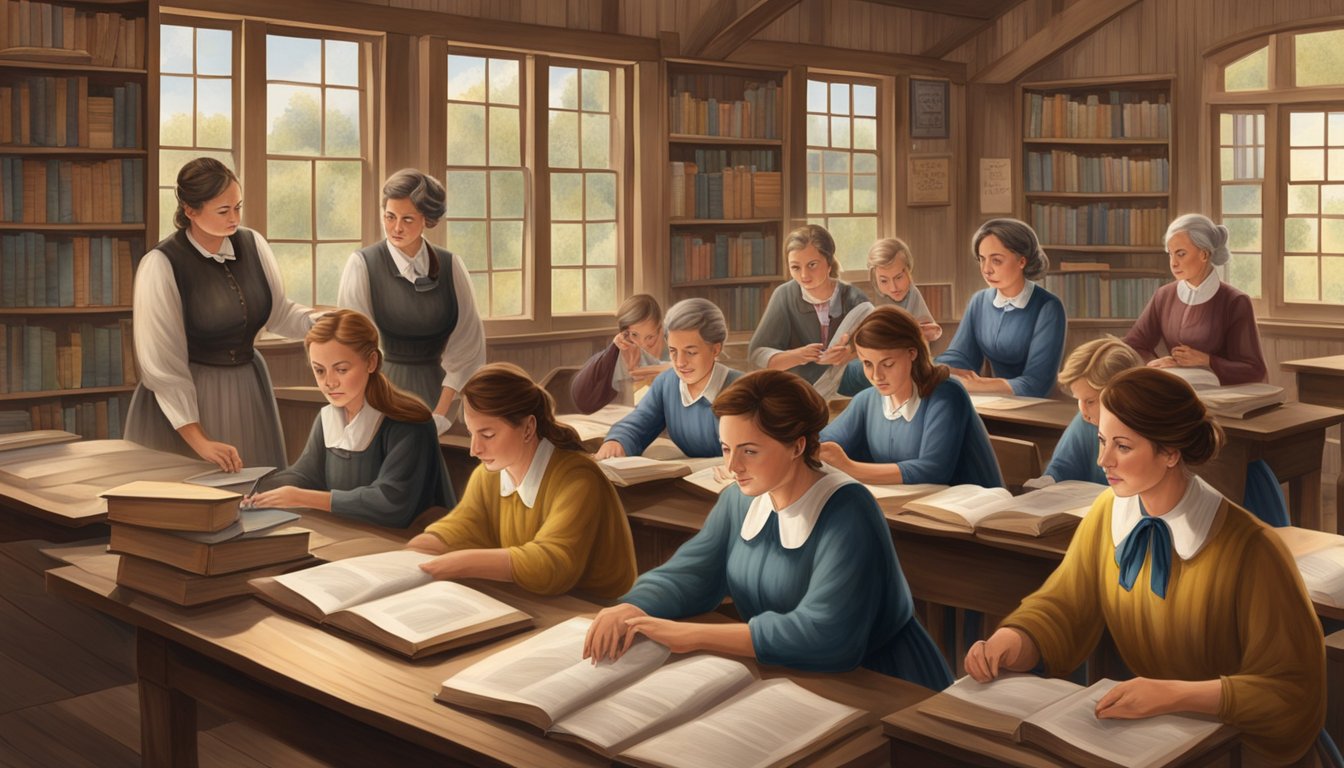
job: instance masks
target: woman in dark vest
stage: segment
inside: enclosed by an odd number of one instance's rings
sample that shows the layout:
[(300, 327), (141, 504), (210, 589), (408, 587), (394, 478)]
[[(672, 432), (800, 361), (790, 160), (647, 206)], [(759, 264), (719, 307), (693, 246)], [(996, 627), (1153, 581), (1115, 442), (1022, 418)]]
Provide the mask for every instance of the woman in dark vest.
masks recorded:
[(461, 260), (448, 251), (428, 243), (422, 235), (425, 229), (434, 227), (445, 212), (445, 189), (437, 180), (415, 169), (402, 169), (388, 179), (382, 189), (383, 225), (387, 238), (352, 254), (343, 271), (338, 296), (338, 305), (356, 310), (373, 319), (381, 336), (386, 376), (396, 385), (420, 397), (431, 409), (440, 433), (452, 423), (449, 414), (455, 398), (465, 381), (485, 363), (485, 342), (483, 326), (475, 305), (469, 275)]
[(129, 406), (126, 439), (157, 449), (198, 456), (230, 472), (246, 466), (287, 466), (280, 423), (267, 366), (252, 345), (261, 328), (292, 338), (302, 338), (312, 325), (311, 309), (287, 300), (274, 255), (262, 235), (239, 226), (242, 190), (235, 174), (215, 158), (195, 158), (180, 169), (175, 190), (178, 206), (173, 220), (178, 230), (142, 257), (135, 274), (133, 327), (140, 382)]

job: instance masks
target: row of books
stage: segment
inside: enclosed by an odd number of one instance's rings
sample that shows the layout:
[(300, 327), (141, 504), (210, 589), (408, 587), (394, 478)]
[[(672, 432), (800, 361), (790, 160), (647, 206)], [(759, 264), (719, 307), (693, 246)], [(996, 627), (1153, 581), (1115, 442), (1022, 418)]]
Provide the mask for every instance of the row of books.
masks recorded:
[(1158, 277), (1121, 277), (1098, 273), (1075, 272), (1070, 274), (1048, 274), (1044, 280), (1044, 287), (1063, 301), (1067, 316), (1073, 318), (1136, 318), (1142, 311), (1156, 290), (1169, 279)]
[(782, 177), (778, 171), (761, 171), (749, 166), (729, 168), (717, 173), (701, 173), (694, 163), (677, 161), (669, 164), (669, 211), (673, 219), (687, 218), (704, 219), (768, 218), (780, 216), (782, 211)]
[(670, 244), (671, 280), (674, 284), (711, 279), (777, 275), (779, 271), (776, 235), (757, 232), (745, 232), (738, 234), (718, 233), (712, 237), (683, 234), (672, 234)]
[(0, 394), (129, 385), (137, 382), (134, 362), (131, 319), (125, 318), (109, 325), (96, 325), (86, 322), (60, 329), (20, 322), (0, 325), (0, 360), (5, 363), (5, 376), (0, 376)]
[(139, 223), (144, 222), (144, 160), (140, 158), (113, 159), (100, 161), (40, 160), (0, 156), (0, 221), (12, 223), (88, 224)]
[(780, 121), (778, 115), (780, 85), (774, 81), (757, 82), (730, 75), (696, 75), (685, 74), (672, 76), (672, 93), (669, 99), (669, 131), (674, 134), (694, 134), (710, 136), (775, 139), (780, 138)]
[(101, 148), (135, 148), (141, 146), (143, 88), (139, 83), (129, 82), (114, 86), (93, 85), (95, 95), (91, 95), (88, 78), (84, 76), (66, 77), (36, 76), (22, 79), (0, 88), (0, 144), (27, 146)]
[(674, 153), (674, 159), (696, 168), (699, 173), (715, 173), (742, 166), (747, 166), (759, 171), (780, 171), (780, 153), (778, 149), (716, 149), (697, 148), (688, 151), (683, 149)]
[(41, 233), (0, 234), (0, 307), (75, 307), (126, 306), (131, 303), (133, 287), (132, 272), (132, 254), (144, 252), (141, 238), (92, 237), (48, 238)]
[(1112, 203), (1105, 202), (1078, 206), (1055, 203), (1032, 203), (1030, 207), (1030, 223), (1045, 243), (1069, 245), (1127, 245), (1160, 247), (1170, 219), (1166, 205), (1146, 207), (1118, 206)]
[(1170, 136), (1170, 106), (1165, 93), (1112, 91), (1103, 96), (1094, 93), (1081, 97), (1061, 93), (1052, 95), (1029, 93), (1025, 95), (1024, 120), (1024, 137), (1029, 138), (1061, 138), (1164, 139)]
[(1066, 150), (1056, 150), (1048, 152), (1027, 152), (1027, 192), (1071, 192), (1094, 193), (1127, 192), (1167, 192), (1169, 187), (1170, 162), (1164, 157), (1154, 158), (1080, 155)]
[(81, 401), (76, 403), (53, 401), (32, 404), (27, 414), (31, 430), (62, 430), (79, 435), (86, 439), (118, 439), (122, 437), (126, 414), (130, 398), (122, 395), (112, 395), (105, 398)]
[(766, 297), (764, 286), (738, 286), (719, 288), (696, 288), (694, 295), (708, 299), (723, 310), (730, 331), (753, 331), (759, 321), (765, 307)]
[[(46, 49), (63, 61), (72, 61), (100, 66), (141, 69), (145, 67), (146, 18), (140, 17), (128, 18), (116, 13), (87, 11), (73, 7), (34, 0), (0, 0), (0, 43), (11, 49)], [(34, 55), (31, 50), (22, 52), (26, 55)]]

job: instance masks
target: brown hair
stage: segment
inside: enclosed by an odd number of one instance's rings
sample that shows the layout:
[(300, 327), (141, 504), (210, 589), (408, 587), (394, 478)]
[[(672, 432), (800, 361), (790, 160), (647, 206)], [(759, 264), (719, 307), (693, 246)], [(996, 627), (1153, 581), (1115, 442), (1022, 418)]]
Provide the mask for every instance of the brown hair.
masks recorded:
[(446, 212), (446, 192), (444, 187), (437, 179), (414, 168), (405, 168), (396, 172), (383, 183), (381, 205), (385, 208), (389, 199), (408, 199), (424, 218), (426, 228), (434, 228)]
[(1080, 345), (1068, 355), (1058, 377), (1059, 386), (1067, 392), (1075, 381), (1083, 381), (1100, 392), (1117, 374), (1129, 369), (1143, 366), (1142, 357), (1124, 342), (1115, 336), (1105, 335)]
[(1182, 460), (1189, 465), (1203, 464), (1216, 456), (1225, 439), (1223, 430), (1212, 418), (1190, 384), (1180, 377), (1155, 368), (1139, 367), (1120, 372), (1102, 389), (1101, 400), (1103, 407), (1128, 427), (1160, 448), (1179, 452)]
[(1016, 255), (1025, 259), (1023, 274), (1026, 279), (1034, 280), (1044, 275), (1049, 268), (1049, 258), (1041, 247), (1037, 234), (1031, 226), (1024, 222), (1013, 218), (995, 218), (984, 222), (973, 236), (973, 258), (979, 261), (979, 246), (984, 239), (991, 235), (996, 236), (1007, 250)]
[(836, 247), (834, 239), (826, 228), (815, 224), (809, 224), (795, 229), (787, 235), (784, 246), (784, 252), (787, 260), (788, 254), (805, 249), (810, 245), (814, 247), (822, 254), (829, 264), (829, 273), (832, 278), (838, 278), (840, 269), (835, 255)]
[(485, 415), (504, 419), (514, 426), (520, 426), (529, 415), (535, 417), (538, 436), (549, 440), (559, 448), (581, 451), (583, 447), (576, 429), (556, 421), (554, 399), (547, 391), (538, 385), (519, 367), (510, 363), (493, 363), (482, 367), (468, 379), (461, 391), (461, 396), (472, 409)]
[(630, 296), (620, 303), (616, 313), (616, 318), (619, 330), (624, 331), (634, 324), (650, 319), (656, 325), (661, 325), (663, 317), (661, 307), (653, 296), (643, 293), (638, 293)]
[(821, 463), (817, 458), (820, 431), (827, 425), (829, 417), (826, 402), (816, 390), (795, 374), (785, 371), (762, 369), (743, 376), (719, 394), (712, 406), (716, 416), (751, 416), (758, 427), (774, 440), (788, 445), (801, 438), (805, 438), (803, 458), (810, 468), (821, 469)]
[(337, 342), (351, 349), (363, 360), (375, 360), (375, 367), (369, 378), (365, 392), (365, 400), (372, 407), (397, 421), (410, 422), (426, 422), (432, 419), (431, 411), (419, 398), (393, 384), (381, 370), (382, 358), (379, 348), (379, 335), (375, 324), (366, 316), (354, 310), (340, 309), (328, 313), (317, 320), (305, 336), (305, 352), (314, 343)]
[(211, 200), (223, 194), (230, 184), (239, 182), (237, 175), (220, 161), (210, 157), (198, 157), (184, 164), (177, 174), (175, 193), (177, 205), (173, 220), (176, 228), (180, 230), (190, 227), (190, 220), (185, 213), (185, 208), (200, 209)]
[(896, 350), (913, 349), (917, 352), (911, 368), (911, 376), (917, 390), (922, 398), (930, 396), (936, 387), (946, 381), (950, 374), (949, 366), (934, 363), (927, 343), (922, 334), (919, 324), (909, 312), (897, 306), (885, 305), (874, 310), (860, 322), (849, 342), (850, 351), (855, 351), (858, 346), (879, 350)]

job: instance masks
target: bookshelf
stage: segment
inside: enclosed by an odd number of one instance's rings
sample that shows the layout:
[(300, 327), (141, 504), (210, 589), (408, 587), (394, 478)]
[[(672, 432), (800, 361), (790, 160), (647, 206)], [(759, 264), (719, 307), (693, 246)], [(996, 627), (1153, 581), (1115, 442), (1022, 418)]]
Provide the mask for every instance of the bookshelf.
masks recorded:
[(774, 289), (786, 280), (781, 251), (788, 215), (787, 70), (670, 59), (663, 64), (663, 91), (668, 100), (664, 130), (668, 192), (665, 213), (669, 302), (697, 296), (716, 302), (728, 319), (730, 344), (740, 345), (747, 342)]
[(1042, 283), (1062, 299), (1071, 321), (1080, 320), (1089, 327), (1118, 329), (1130, 326), (1157, 287), (1171, 279), (1162, 239), (1173, 209), (1171, 77), (1141, 79), (1122, 78), (1024, 83), (1020, 95), (1022, 150), (1022, 209), (1051, 257), (1052, 267)]
[(157, 169), (150, 147), (157, 132), (156, 116), (157, 3), (153, 0), (58, 0), (51, 2), (0, 0), (0, 431), (55, 428), (75, 432), (86, 438), (119, 438), (137, 377), (131, 334), (132, 262), (152, 242), (153, 198), (147, 194)]

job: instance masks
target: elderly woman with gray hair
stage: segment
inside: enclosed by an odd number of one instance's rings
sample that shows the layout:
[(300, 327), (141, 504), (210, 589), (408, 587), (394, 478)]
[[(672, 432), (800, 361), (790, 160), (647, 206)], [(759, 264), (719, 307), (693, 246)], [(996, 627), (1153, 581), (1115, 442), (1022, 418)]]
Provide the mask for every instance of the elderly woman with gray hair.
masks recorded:
[(374, 320), (381, 338), (384, 372), (393, 383), (421, 398), (430, 407), (439, 433), (451, 426), (450, 414), (458, 391), (472, 374), (486, 362), (484, 327), (476, 308), (469, 275), (461, 259), (446, 250), (430, 244), (422, 234), (437, 224), (446, 211), (444, 187), (438, 180), (417, 169), (402, 169), (387, 179), (382, 190), (382, 220), (386, 238), (351, 254), (341, 275), (337, 305), (359, 311)]
[[(1210, 369), (1224, 386), (1265, 381), (1267, 374), (1252, 304), (1245, 293), (1221, 281), (1214, 268), (1227, 263), (1230, 255), (1227, 245), (1229, 229), (1200, 214), (1184, 214), (1171, 223), (1164, 238), (1172, 274), (1176, 281), (1163, 286), (1156, 291), (1124, 340), (1154, 367), (1200, 367)], [(1167, 356), (1158, 356), (1158, 345), (1166, 345)]]
[(717, 420), (711, 405), (720, 392), (743, 374), (716, 361), (728, 333), (724, 314), (714, 303), (702, 298), (692, 298), (678, 302), (669, 309), (664, 319), (668, 351), (672, 367), (657, 376), (635, 410), (614, 425), (596, 454), (597, 459), (641, 454), (664, 429), (680, 450), (689, 457), (714, 457), (722, 454)]

